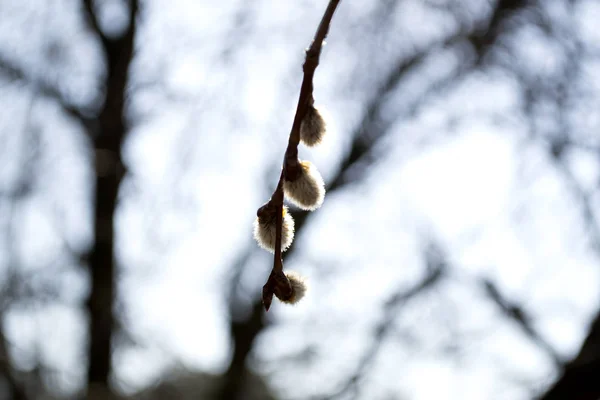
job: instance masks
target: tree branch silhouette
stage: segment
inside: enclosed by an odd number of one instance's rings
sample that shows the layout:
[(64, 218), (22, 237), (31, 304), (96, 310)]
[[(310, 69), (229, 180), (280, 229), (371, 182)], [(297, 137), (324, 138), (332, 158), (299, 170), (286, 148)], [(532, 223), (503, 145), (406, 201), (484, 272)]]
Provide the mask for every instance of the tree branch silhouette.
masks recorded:
[(444, 275), (445, 268), (445, 264), (441, 263), (430, 268), (427, 274), (422, 280), (412, 287), (408, 289), (402, 288), (391, 295), (383, 306), (384, 314), (374, 327), (374, 331), (373, 338), (370, 345), (364, 353), (353, 371), (342, 385), (335, 393), (322, 397), (315, 398), (315, 400), (332, 400), (345, 398), (350, 393), (356, 397), (358, 390), (358, 385), (379, 353), (384, 342), (390, 332), (402, 306), (439, 282)]
[(274, 293), (287, 298), (291, 290), (290, 283), (283, 272), (282, 251), (281, 247), (282, 237), (282, 220), (284, 193), (283, 186), (285, 177), (298, 177), (301, 167), (298, 162), (298, 146), (300, 142), (300, 132), (301, 124), (313, 99), (313, 79), (315, 71), (318, 66), (323, 42), (328, 33), (331, 20), (340, 0), (331, 0), (322, 18), (312, 43), (307, 51), (303, 68), (304, 74), (296, 112), (291, 130), (283, 164), (283, 168), (278, 183), (269, 203), (276, 207), (276, 235), (274, 253), (274, 264), (270, 275), (263, 288), (262, 299), (265, 310), (269, 310)]
[(99, 132), (94, 141), (96, 174), (94, 204), (94, 244), (90, 252), (89, 261), (91, 280), (91, 289), (87, 303), (89, 318), (88, 384), (90, 392), (94, 392), (94, 397), (108, 396), (111, 364), (113, 336), (116, 328), (114, 313), (116, 278), (114, 221), (118, 193), (125, 171), (121, 156), (121, 147), (127, 132), (125, 121), (125, 99), (127, 88), (129, 66), (133, 58), (136, 29), (136, 18), (138, 11), (138, 0), (131, 0), (129, 7), (129, 25), (125, 32), (118, 38), (109, 39), (100, 31), (89, 0), (85, 2), (93, 29), (104, 45), (107, 68), (106, 89), (106, 98), (98, 117)]
[(481, 283), (489, 299), (498, 306), (505, 315), (518, 325), (521, 329), (535, 344), (546, 352), (552, 359), (556, 367), (561, 368), (564, 363), (562, 359), (556, 351), (537, 331), (534, 327), (532, 319), (522, 307), (505, 298), (495, 284), (491, 280), (484, 279)]
[(23, 70), (20, 66), (4, 56), (0, 54), (0, 74), (4, 75), (9, 80), (21, 82), (26, 85), (30, 86), (36, 95), (55, 101), (68, 115), (75, 119), (85, 127), (89, 129), (94, 119), (82, 112), (81, 108), (69, 102), (61, 92), (54, 86), (46, 82), (40, 78), (31, 76)]

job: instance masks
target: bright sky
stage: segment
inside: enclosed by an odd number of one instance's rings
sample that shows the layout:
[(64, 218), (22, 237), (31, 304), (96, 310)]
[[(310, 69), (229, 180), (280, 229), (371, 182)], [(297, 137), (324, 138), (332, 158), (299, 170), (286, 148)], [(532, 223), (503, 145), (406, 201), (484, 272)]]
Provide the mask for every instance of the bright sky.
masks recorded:
[[(307, 275), (312, 285), (307, 299), (292, 309), (276, 303), (268, 316), (277, 322), (259, 338), (255, 356), (257, 370), (269, 373), (275, 387), (294, 398), (334, 390), (354, 366), (372, 338), (372, 327), (381, 316), (381, 304), (399, 285), (408, 288), (423, 276), (423, 249), (429, 234), (444, 246), (451, 264), (451, 276), (441, 285), (403, 308), (397, 318), (396, 333), (389, 338), (362, 385), (369, 398), (382, 398), (400, 390), (412, 399), (528, 399), (529, 390), (552, 378), (550, 359), (530, 342), (488, 302), (473, 282), (482, 277), (493, 279), (504, 295), (520, 303), (535, 317), (539, 331), (565, 358), (573, 354), (581, 343), (583, 328), (599, 302), (600, 270), (584, 243), (573, 203), (539, 143), (526, 141), (515, 83), (505, 75), (473, 74), (448, 95), (430, 102), (412, 120), (399, 122), (379, 149), (381, 157), (360, 182), (328, 197), (295, 243), (299, 251), (285, 265)], [(142, 345), (115, 354), (116, 373), (126, 389), (137, 389), (154, 382), (164, 369), (178, 364), (219, 373), (228, 363), (229, 340), (223, 287), (231, 261), (248, 242), (256, 209), (264, 202), (279, 173), (275, 168), (265, 180), (266, 171), (283, 155), (299, 87), (301, 54), (312, 36), (324, 2), (310, 1), (258, 5), (250, 27), (257, 29), (239, 38), (230, 37), (223, 24), (212, 23), (227, 18), (242, 2), (213, 6), (204, 1), (148, 2), (148, 20), (142, 27), (135, 84), (154, 83), (159, 89), (140, 89), (133, 102), (135, 121), (124, 154), (131, 171), (119, 212), (119, 258), (125, 266), (121, 286), (126, 320), (131, 322), (131, 333)], [(327, 182), (335, 171), (367, 94), (351, 85), (358, 63), (350, 35), (334, 23), (315, 81), (316, 100), (329, 118), (328, 138), (321, 148), (300, 153), (318, 166)], [(49, 361), (73, 372), (62, 378), (72, 386), (81, 375), (76, 347), (63, 344), (83, 342), (82, 314), (65, 305), (36, 311), (34, 319), (15, 309), (7, 318), (8, 335), (20, 348), (32, 348), (40, 331), (45, 341), (40, 350)], [(46, 251), (52, 225), (31, 210), (23, 232), (36, 231), (27, 264), (36, 264), (33, 255)], [(242, 285), (254, 297), (270, 269), (271, 257), (264, 251), (251, 260)], [(422, 44), (455, 28), (437, 14), (438, 23), (407, 29), (406, 37)], [(584, 185), (599, 181), (600, 169), (585, 153), (572, 155), (573, 172)], [(419, 93), (424, 81), (455, 66), (456, 56), (440, 56), (444, 67), (435, 63), (401, 93)], [(315, 364), (288, 365), (270, 356), (275, 348), (279, 358), (297, 353), (308, 345), (316, 349)], [(525, 55), (549, 68), (559, 61), (543, 43), (531, 42)], [(371, 7), (361, 2), (342, 4), (338, 18), (348, 23), (359, 21)], [(81, 273), (70, 273), (63, 284), (73, 303), (85, 295), (85, 283)], [(39, 106), (52, 130), (68, 137), (74, 128), (44, 105)], [(67, 218), (76, 242), (87, 235), (80, 210)], [(419, 2), (408, 2), (401, 19), (416, 22), (427, 18)], [(83, 63), (73, 85), (83, 85), (96, 67)], [(369, 60), (376, 67), (383, 67), (395, 54), (390, 49)], [(61, 162), (65, 172), (83, 164), (82, 155)], [(228, 42), (235, 50), (228, 61), (215, 61)], [(20, 365), (31, 365), (30, 351), (14, 351)], [(75, 154), (82, 144), (66, 138), (61, 144)], [(76, 186), (89, 177), (83, 172), (62, 184)], [(288, 386), (301, 378), (306, 384), (299, 392), (289, 393)], [(72, 51), (94, 57), (85, 42)], [(84, 189), (72, 195), (84, 205)], [(47, 23), (61, 25), (58, 17)], [(163, 98), (163, 90), (175, 97)]]

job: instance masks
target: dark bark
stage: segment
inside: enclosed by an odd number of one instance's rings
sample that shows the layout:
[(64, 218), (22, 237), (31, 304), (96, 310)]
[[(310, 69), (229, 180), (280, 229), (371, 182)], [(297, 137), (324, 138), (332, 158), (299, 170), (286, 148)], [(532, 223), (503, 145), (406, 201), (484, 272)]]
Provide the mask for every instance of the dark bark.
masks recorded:
[(480, 61), (483, 60), (483, 56), (495, 45), (499, 36), (506, 30), (504, 25), (512, 18), (530, 7), (534, 6), (534, 0), (498, 0), (484, 28), (475, 32), (471, 35), (470, 40), (480, 57)]
[(0, 322), (0, 340), (0, 376), (6, 381), (13, 400), (25, 400), (30, 399), (24, 386), (15, 375), (15, 371), (12, 366), (9, 358), (6, 339), (3, 333), (4, 331), (4, 324)]
[(590, 327), (589, 332), (582, 346), (578, 355), (566, 365), (561, 376), (541, 398), (541, 400), (560, 400), (564, 399), (579, 400), (596, 400), (600, 399), (600, 313), (598, 313), (595, 319)]
[(224, 384), (221, 394), (217, 398), (224, 400), (242, 400), (244, 391), (243, 387), (248, 377), (248, 372), (246, 369), (246, 361), (252, 347), (255, 338), (264, 327), (263, 314), (263, 307), (261, 302), (255, 302), (247, 320), (233, 321), (231, 325), (231, 334), (234, 339), (232, 360), (228, 369), (225, 375)]
[(99, 129), (94, 136), (96, 178), (94, 212), (94, 244), (90, 254), (89, 263), (91, 283), (91, 289), (87, 305), (89, 316), (89, 348), (88, 383), (90, 387), (108, 387), (111, 367), (112, 339), (115, 327), (114, 314), (116, 265), (114, 255), (115, 234), (114, 229), (114, 218), (120, 184), (125, 171), (121, 158), (121, 147), (127, 131), (124, 115), (124, 111), (128, 72), (133, 55), (137, 2), (132, 0), (131, 5), (129, 29), (118, 39), (110, 39), (104, 36), (98, 26), (90, 2), (86, 4), (92, 28), (99, 37), (105, 51), (107, 66), (106, 91), (105, 104), (98, 115)]

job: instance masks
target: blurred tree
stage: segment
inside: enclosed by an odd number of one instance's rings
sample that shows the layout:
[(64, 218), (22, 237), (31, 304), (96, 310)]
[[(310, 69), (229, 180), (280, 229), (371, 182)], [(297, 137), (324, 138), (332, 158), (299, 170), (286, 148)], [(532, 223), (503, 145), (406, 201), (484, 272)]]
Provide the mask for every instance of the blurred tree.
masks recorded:
[[(315, 214), (294, 211), (298, 239), (286, 254), (286, 265), (348, 263), (340, 254), (357, 257), (342, 268), (322, 267), (312, 302), (298, 307), (294, 325), (277, 308), (265, 316), (258, 295), (270, 264), (249, 238), (250, 217), (239, 234), (218, 227), (240, 225), (240, 215), (251, 215), (279, 172), (282, 143), (291, 122), (283, 110), (297, 98), (302, 46), (307, 46), (322, 11), (322, 2), (233, 2), (218, 8), (210, 1), (198, 3), (127, 0), (35, 1), (0, 0), (0, 110), (1, 156), (2, 280), (0, 326), (0, 398), (27, 399), (89, 397), (256, 399), (273, 398), (271, 385), (282, 398), (399, 398), (424, 398), (399, 376), (426, 361), (426, 351), (410, 360), (411, 353), (432, 347), (437, 359), (451, 358), (463, 369), (462, 353), (478, 361), (500, 344), (480, 332), (509, 330), (514, 350), (502, 355), (515, 361), (512, 369), (494, 359), (493, 383), (477, 379), (490, 395), (507, 386), (508, 398), (599, 399), (600, 330), (595, 305), (585, 304), (576, 312), (591, 321), (577, 356), (557, 345), (557, 325), (545, 324), (560, 307), (540, 305), (534, 298), (545, 278), (562, 281), (582, 273), (570, 259), (589, 257), (596, 266), (600, 259), (599, 178), (591, 179), (600, 164), (598, 39), (588, 17), (600, 13), (597, 2), (580, 0), (455, 0), (342, 2), (315, 83), (315, 99), (331, 105), (335, 143), (325, 150), (328, 205)], [(502, 273), (467, 267), (463, 250), (452, 235), (410, 233), (425, 244), (415, 259), (385, 253), (403, 240), (397, 228), (407, 222), (392, 215), (406, 197), (396, 176), (415, 154), (424, 154), (477, 124), (504, 132), (518, 147), (514, 161), (522, 167), (521, 195), (540, 181), (551, 181), (559, 194), (531, 195), (528, 214), (513, 231), (530, 229), (546, 258), (529, 294), (506, 285), (512, 267), (487, 247)], [(158, 334), (143, 327), (151, 313), (162, 317), (160, 306), (190, 322), (200, 320), (201, 330), (229, 337), (230, 355), (217, 373), (181, 372), (171, 365), (191, 351), (164, 350), (170, 354), (125, 370), (125, 350), (149, 345)], [(174, 269), (183, 259), (166, 243), (187, 241), (177, 217), (196, 225), (195, 210), (202, 209), (202, 231), (207, 238), (186, 266), (201, 271), (194, 279), (210, 283), (192, 287), (214, 301), (222, 326), (209, 319), (192, 297), (176, 302), (177, 293), (144, 291), (138, 263)], [(569, 264), (552, 271), (550, 246), (536, 229), (535, 213), (549, 204), (548, 198), (569, 204), (545, 216), (575, 238), (568, 250)], [(355, 234), (351, 248), (324, 232), (320, 239), (341, 252), (306, 249), (316, 230), (347, 220)], [(380, 286), (346, 288), (343, 273), (355, 273), (362, 262)], [(515, 366), (524, 347), (546, 362), (543, 371), (527, 365), (527, 375)], [(490, 223), (466, 241), (477, 242), (492, 230), (494, 246), (504, 234)], [(131, 383), (152, 363), (160, 365), (161, 373), (137, 386)], [(472, 314), (484, 321), (492, 313), (494, 325), (465, 329)], [(150, 217), (142, 229), (132, 222), (139, 211)], [(439, 204), (462, 188), (439, 190)], [(574, 298), (565, 286), (556, 303)], [(436, 166), (438, 175), (458, 160)], [(338, 297), (346, 298), (345, 308), (335, 304)], [(348, 343), (353, 332), (361, 345)], [(359, 210), (361, 197), (372, 201)], [(407, 269), (387, 268), (390, 261)], [(166, 342), (177, 342), (182, 336), (172, 335)], [(396, 357), (390, 369), (386, 357)]]
[(107, 391), (102, 397), (107, 397), (111, 370), (112, 338), (115, 329), (114, 312), (116, 266), (114, 252), (115, 245), (114, 230), (115, 212), (120, 184), (125, 173), (125, 169), (121, 157), (121, 149), (128, 128), (125, 122), (125, 102), (129, 71), (134, 52), (134, 40), (136, 33), (136, 21), (138, 9), (138, 0), (131, 0), (128, 5), (129, 10), (125, 30), (116, 37), (110, 37), (103, 32), (97, 13), (91, 0), (84, 1), (90, 26), (101, 42), (106, 61), (106, 81), (104, 85), (104, 101), (97, 117), (97, 131), (92, 133), (95, 151), (95, 169), (96, 175), (94, 209), (94, 242), (89, 258), (91, 289), (88, 301), (90, 346), (88, 354), (88, 391)]
[[(392, 124), (411, 119), (431, 97), (439, 96), (458, 86), (472, 74), (479, 72), (491, 74), (498, 68), (517, 80), (523, 93), (523, 113), (531, 124), (529, 140), (547, 142), (548, 156), (560, 159), (569, 150), (583, 150), (592, 155), (597, 163), (600, 155), (598, 136), (590, 132), (588, 127), (579, 125), (567, 115), (577, 113), (577, 98), (583, 94), (575, 81), (587, 79), (582, 72), (582, 64), (598, 59), (597, 46), (582, 37), (582, 33), (576, 31), (577, 5), (585, 9), (590, 2), (566, 1), (544, 2), (520, 0), (486, 2), (487, 9), (483, 17), (479, 16), (469, 22), (460, 19), (466, 15), (457, 2), (430, 2), (431, 7), (454, 14), (460, 26), (455, 33), (418, 49), (408, 57), (404, 54), (386, 66), (387, 74), (381, 74), (371, 99), (364, 103), (364, 116), (356, 125), (348, 151), (342, 156), (338, 170), (330, 179), (329, 196), (349, 183), (354, 183), (368, 172), (366, 166), (371, 165), (381, 154), (374, 155), (378, 145), (390, 131)], [(497, 304), (509, 320), (521, 327), (523, 334), (549, 355), (563, 375), (544, 398), (555, 399), (563, 398), (596, 399), (600, 396), (596, 378), (600, 356), (597, 346), (593, 345), (600, 337), (593, 325), (579, 355), (572, 362), (565, 364), (562, 358), (536, 329), (532, 318), (526, 315), (522, 306), (503, 298), (494, 284), (484, 280), (481, 284), (490, 302)], [(440, 280), (442, 269), (433, 269), (434, 275), (426, 275), (421, 284), (393, 293), (385, 305), (394, 305), (392, 316), (387, 316), (375, 327), (373, 345), (369, 347), (345, 383), (333, 394), (322, 398), (346, 398), (351, 390), (353, 399), (358, 396), (358, 385), (368, 371), (367, 367), (375, 360), (390, 327), (396, 322), (393, 316), (399, 312), (395, 299), (415, 296)], [(403, 103), (393, 96), (407, 81), (414, 79), (415, 71), (425, 69), (428, 59), (447, 49), (453, 49), (463, 58), (457, 67), (439, 80), (428, 83), (424, 91)], [(545, 77), (538, 74), (534, 67), (521, 59), (525, 43), (522, 37), (527, 29), (537, 30), (548, 41), (556, 45), (555, 50), (564, 63)], [(598, 195), (597, 183), (591, 192), (584, 192), (566, 164), (559, 164), (559, 170), (567, 176), (567, 182), (580, 207), (596, 257), (600, 256), (597, 244), (600, 239), (596, 206), (591, 204)], [(244, 320), (236, 322), (237, 329), (233, 332), (236, 342), (234, 359), (241, 364), (249, 352), (248, 342), (257, 336), (256, 322), (261, 312), (256, 298), (251, 313), (245, 315)], [(386, 17), (398, 12), (399, 1), (381, 2), (373, 14), (378, 15), (384, 31)], [(538, 108), (549, 103), (556, 105), (552, 123), (539, 128), (540, 120), (549, 117)], [(296, 217), (296, 229), (301, 232), (310, 214), (302, 213)], [(235, 266), (239, 269), (250, 268), (242, 260), (251, 260), (246, 251)], [(234, 310), (240, 307), (235, 300), (231, 303), (232, 315), (239, 315)], [(387, 107), (395, 109), (392, 115), (381, 112)], [(365, 70), (357, 69), (357, 73), (369, 74)], [(582, 365), (581, 359), (589, 360)], [(391, 100), (396, 106), (388, 105)]]
[[(98, 83), (102, 91), (100, 104), (72, 104), (61, 90), (61, 82), (56, 86), (46, 82), (42, 71), (42, 76), (29, 76), (27, 68), (6, 58), (2, 58), (2, 68), (9, 78), (31, 82), (36, 95), (47, 96), (58, 102), (64, 111), (80, 123), (92, 141), (94, 149), (93, 157), (95, 175), (93, 203), (93, 244), (88, 254), (82, 255), (88, 262), (90, 274), (90, 292), (87, 300), (89, 344), (88, 357), (87, 385), (90, 398), (106, 398), (110, 397), (109, 382), (111, 371), (112, 339), (115, 332), (115, 321), (114, 314), (116, 279), (114, 221), (120, 184), (126, 171), (121, 158), (121, 148), (128, 130), (125, 109), (129, 71), (134, 52), (134, 40), (136, 33), (136, 19), (138, 11), (138, 0), (127, 1), (127, 17), (122, 32), (111, 35), (102, 26), (99, 15), (105, 5), (95, 3), (91, 0), (84, 0), (81, 5), (81, 10), (86, 19), (89, 29), (100, 44), (106, 70), (102, 75), (104, 79)], [(49, 57), (62, 51), (62, 44), (48, 43)], [(26, 172), (32, 166), (28, 164), (23, 167)]]

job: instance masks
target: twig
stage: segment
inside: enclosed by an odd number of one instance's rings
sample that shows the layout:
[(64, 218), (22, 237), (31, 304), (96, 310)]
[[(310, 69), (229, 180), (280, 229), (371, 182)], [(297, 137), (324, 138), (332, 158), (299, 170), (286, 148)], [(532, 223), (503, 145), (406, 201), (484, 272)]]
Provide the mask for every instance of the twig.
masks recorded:
[(89, 129), (91, 126), (90, 117), (81, 111), (81, 107), (74, 104), (57, 88), (40, 77), (33, 76), (25, 71), (25, 70), (4, 55), (0, 54), (0, 77), (6, 77), (8, 80), (20, 82), (30, 87), (35, 94), (48, 99), (53, 100), (70, 116), (76, 119), (85, 127)]
[(274, 255), (274, 264), (270, 275), (263, 289), (262, 297), (265, 310), (268, 311), (274, 294), (280, 294), (286, 297), (291, 291), (291, 286), (283, 271), (283, 265), (281, 252), (283, 200), (284, 199), (283, 182), (286, 177), (292, 180), (300, 174), (300, 166), (298, 162), (298, 146), (300, 142), (300, 126), (309, 106), (313, 101), (313, 79), (315, 71), (319, 63), (320, 55), (323, 42), (328, 33), (331, 20), (340, 0), (331, 0), (322, 18), (312, 43), (307, 51), (303, 69), (304, 74), (297, 107), (283, 163), (283, 169), (276, 188), (270, 201), (276, 208), (276, 235)]
[(408, 289), (403, 288), (392, 294), (383, 307), (384, 314), (380, 321), (375, 325), (373, 337), (371, 344), (361, 358), (353, 372), (335, 393), (322, 397), (315, 397), (314, 400), (332, 400), (346, 397), (350, 393), (356, 394), (360, 379), (364, 377), (365, 373), (379, 354), (387, 336), (393, 328), (395, 319), (401, 307), (411, 300), (415, 298), (435, 285), (444, 277), (445, 269), (445, 264), (439, 264), (431, 269), (425, 277), (418, 283), (414, 286)]
[[(109, 39), (103, 32), (101, 28), (100, 24), (93, 6), (93, 0), (84, 0), (83, 3), (90, 28), (92, 32), (100, 41), (103, 47), (104, 52), (108, 50), (109, 43)], [(130, 5), (133, 9), (134, 4)]]
[(494, 283), (484, 278), (481, 283), (489, 299), (497, 305), (507, 317), (514, 321), (529, 338), (539, 347), (546, 352), (558, 369), (562, 369), (564, 365), (564, 361), (556, 351), (540, 334), (534, 327), (530, 316), (519, 306), (505, 298)]

